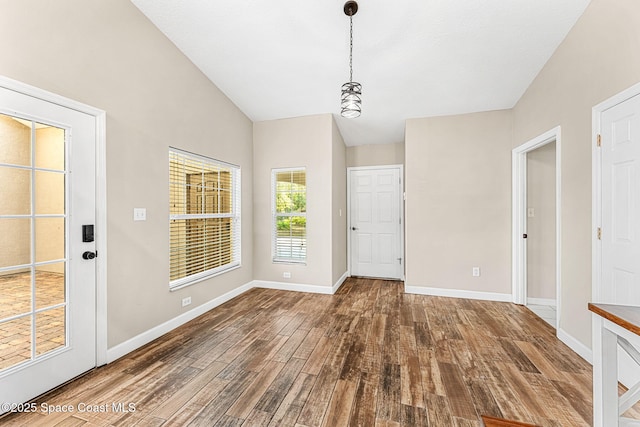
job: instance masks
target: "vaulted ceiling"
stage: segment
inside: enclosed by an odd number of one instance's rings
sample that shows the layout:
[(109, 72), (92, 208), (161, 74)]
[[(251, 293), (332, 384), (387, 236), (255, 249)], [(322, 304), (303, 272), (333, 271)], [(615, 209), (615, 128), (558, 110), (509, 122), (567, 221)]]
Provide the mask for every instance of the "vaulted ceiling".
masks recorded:
[(401, 142), (404, 138), (404, 121), (409, 118), (455, 114), (512, 108), (589, 4), (587, 0), (360, 0), (358, 13), (353, 17), (354, 33), (353, 78), (362, 84), (362, 115), (356, 119), (346, 119), (339, 116), (340, 86), (349, 79), (349, 19), (343, 12), (344, 0), (265, 1), (261, 0), (131, 0), (141, 11), (253, 121), (276, 119), (324, 113), (333, 113), (347, 145), (356, 145)]

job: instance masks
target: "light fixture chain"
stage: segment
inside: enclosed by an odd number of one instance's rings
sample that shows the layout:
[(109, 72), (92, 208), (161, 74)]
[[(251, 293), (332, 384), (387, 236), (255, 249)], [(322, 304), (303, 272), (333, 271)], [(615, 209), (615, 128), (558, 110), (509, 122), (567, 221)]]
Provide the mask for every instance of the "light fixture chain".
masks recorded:
[(352, 68), (353, 38), (353, 16), (352, 14), (348, 17), (350, 17), (350, 57), (349, 61), (350, 75), (349, 81), (352, 82), (353, 80), (353, 76), (352, 78), (353, 73)]

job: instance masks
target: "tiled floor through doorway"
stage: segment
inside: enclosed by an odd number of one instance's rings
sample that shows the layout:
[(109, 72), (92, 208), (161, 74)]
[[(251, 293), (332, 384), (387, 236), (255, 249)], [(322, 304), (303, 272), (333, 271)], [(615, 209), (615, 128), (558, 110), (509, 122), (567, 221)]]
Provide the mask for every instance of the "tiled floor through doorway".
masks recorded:
[(537, 315), (548, 323), (554, 328), (556, 328), (556, 324), (557, 314), (556, 307), (552, 306), (544, 305), (528, 304), (527, 307)]
[[(36, 355), (40, 355), (59, 347), (65, 345), (65, 308), (61, 307), (40, 312), (35, 315), (14, 318), (21, 314), (30, 312), (32, 303), (32, 286), (31, 275), (28, 271), (0, 276), (0, 319), (14, 319), (0, 322), (0, 370), (22, 363), (31, 359), (32, 341), (31, 322), (36, 321), (35, 344)], [(64, 274), (38, 271), (36, 275), (36, 293), (35, 302), (37, 310), (63, 303), (65, 299), (65, 285)]]

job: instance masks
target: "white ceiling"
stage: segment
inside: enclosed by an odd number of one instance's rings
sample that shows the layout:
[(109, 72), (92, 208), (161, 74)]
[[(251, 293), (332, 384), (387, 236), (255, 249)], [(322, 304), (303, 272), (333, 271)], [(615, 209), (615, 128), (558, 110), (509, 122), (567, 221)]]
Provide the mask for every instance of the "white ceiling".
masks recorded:
[(130, 0), (253, 121), (258, 121), (333, 112), (347, 146), (404, 141), (404, 121), (409, 118), (456, 114), (509, 108), (513, 107), (585, 9), (589, 0), (359, 0), (359, 12), (354, 17), (354, 80), (362, 83), (362, 116), (356, 119), (345, 119), (339, 116), (340, 86), (348, 80), (349, 20), (343, 11), (344, 0), (240, 0)]

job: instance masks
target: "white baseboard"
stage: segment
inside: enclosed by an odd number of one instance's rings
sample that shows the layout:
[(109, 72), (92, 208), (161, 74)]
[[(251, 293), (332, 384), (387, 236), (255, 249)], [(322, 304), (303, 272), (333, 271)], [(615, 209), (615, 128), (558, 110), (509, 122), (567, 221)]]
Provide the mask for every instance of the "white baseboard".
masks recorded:
[(349, 276), (349, 272), (347, 270), (338, 280), (333, 286), (332, 291), (332, 293), (335, 293), (341, 286), (344, 282)]
[(487, 292), (483, 292), (451, 289), (427, 287), (405, 285), (405, 292), (409, 293), (436, 296), (440, 296), (458, 298), (462, 298), (493, 301), (506, 302), (512, 302), (512, 295), (510, 294)]
[(209, 301), (159, 325), (107, 350), (107, 363), (110, 363), (146, 344), (180, 326), (214, 308), (251, 289), (252, 287), (252, 281), (235, 289)]
[(294, 291), (314, 293), (323, 294), (334, 294), (333, 287), (316, 285), (302, 284), (283, 282), (269, 281), (257, 280), (251, 281), (252, 287), (266, 288), (271, 289)]
[(591, 364), (593, 364), (593, 357), (592, 350), (579, 341), (562, 329), (558, 327), (557, 332), (557, 338), (559, 339), (580, 356), (585, 360)]
[(557, 302), (556, 299), (544, 298), (527, 298), (527, 304), (536, 305), (552, 306), (555, 307), (557, 306)]

